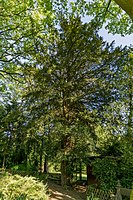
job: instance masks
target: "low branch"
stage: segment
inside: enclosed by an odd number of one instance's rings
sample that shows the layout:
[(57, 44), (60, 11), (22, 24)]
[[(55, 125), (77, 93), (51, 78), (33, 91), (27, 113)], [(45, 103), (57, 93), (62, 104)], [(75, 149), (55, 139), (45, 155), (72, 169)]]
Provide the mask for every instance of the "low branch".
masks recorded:
[(133, 0), (114, 0), (125, 12), (129, 15), (132, 20), (133, 20)]

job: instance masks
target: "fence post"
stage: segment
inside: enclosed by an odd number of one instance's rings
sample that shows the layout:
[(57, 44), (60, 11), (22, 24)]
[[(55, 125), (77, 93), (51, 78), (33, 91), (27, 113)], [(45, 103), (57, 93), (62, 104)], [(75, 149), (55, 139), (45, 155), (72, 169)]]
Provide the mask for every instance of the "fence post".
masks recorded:
[(122, 200), (122, 197), (120, 189), (121, 187), (120, 181), (118, 179), (118, 183), (116, 189), (117, 187), (116, 197), (115, 195), (115, 200)]

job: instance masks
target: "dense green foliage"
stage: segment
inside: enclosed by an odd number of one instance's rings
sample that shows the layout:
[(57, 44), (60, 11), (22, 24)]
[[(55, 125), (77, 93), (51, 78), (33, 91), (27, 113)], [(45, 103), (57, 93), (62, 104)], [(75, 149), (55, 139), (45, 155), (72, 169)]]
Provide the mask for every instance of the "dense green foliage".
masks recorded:
[(17, 175), (6, 174), (2, 174), (1, 176), (0, 174), (0, 199), (3, 200), (40, 200), (48, 200), (48, 196), (46, 194), (47, 190), (45, 185), (41, 182), (40, 182), (36, 179), (32, 177), (24, 177)]
[(119, 138), (115, 137), (115, 140), (113, 140), (112, 144), (106, 144), (106, 148), (104, 148), (104, 153), (105, 157), (96, 159), (92, 164), (93, 168), (93, 172), (96, 176), (97, 178), (100, 182), (100, 187), (104, 189), (105, 190), (111, 190), (109, 189), (115, 190), (119, 179), (121, 185), (126, 188), (130, 188), (132, 187), (133, 179), (133, 156), (132, 145), (132, 141), (133, 140), (129, 141), (127, 139)]

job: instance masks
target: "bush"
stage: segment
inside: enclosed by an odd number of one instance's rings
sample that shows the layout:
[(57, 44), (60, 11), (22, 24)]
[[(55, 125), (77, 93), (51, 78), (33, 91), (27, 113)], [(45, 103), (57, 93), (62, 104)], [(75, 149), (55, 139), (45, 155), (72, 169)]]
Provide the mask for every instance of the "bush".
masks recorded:
[(109, 144), (108, 146), (108, 144), (104, 147), (105, 157), (97, 159), (94, 161), (92, 163), (93, 172), (97, 179), (99, 180), (101, 188), (108, 190), (115, 190), (118, 180), (119, 180), (122, 187), (129, 188), (129, 189), (132, 188), (133, 180), (133, 148), (132, 141), (125, 137), (122, 137), (120, 141), (116, 138), (115, 140), (117, 141), (113, 141), (111, 145)]
[(48, 200), (48, 196), (46, 194), (47, 189), (45, 185), (43, 183), (32, 177), (26, 177), (28, 176), (23, 177), (18, 175), (14, 175), (7, 174), (0, 176), (0, 200)]
[(100, 185), (101, 189), (108, 190), (114, 190), (116, 189), (117, 181), (117, 161), (115, 160), (113, 160), (109, 158), (106, 157), (102, 159), (97, 159), (92, 163), (93, 173), (100, 182)]
[(120, 179), (119, 177), (122, 186), (130, 189), (131, 187), (132, 189), (133, 179), (133, 147), (131, 143), (132, 142), (129, 142), (125, 145), (123, 145), (124, 151), (121, 161), (119, 164), (119, 165)]

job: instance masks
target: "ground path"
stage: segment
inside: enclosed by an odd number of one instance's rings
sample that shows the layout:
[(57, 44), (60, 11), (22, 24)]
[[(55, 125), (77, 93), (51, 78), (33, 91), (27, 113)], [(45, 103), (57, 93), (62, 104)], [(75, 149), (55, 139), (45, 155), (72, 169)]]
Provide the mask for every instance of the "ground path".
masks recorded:
[(84, 200), (86, 199), (86, 195), (85, 194), (86, 188), (83, 186), (78, 186), (73, 189), (65, 189), (62, 187), (54, 183), (50, 182), (49, 181), (48, 186), (50, 195), (49, 200)]

